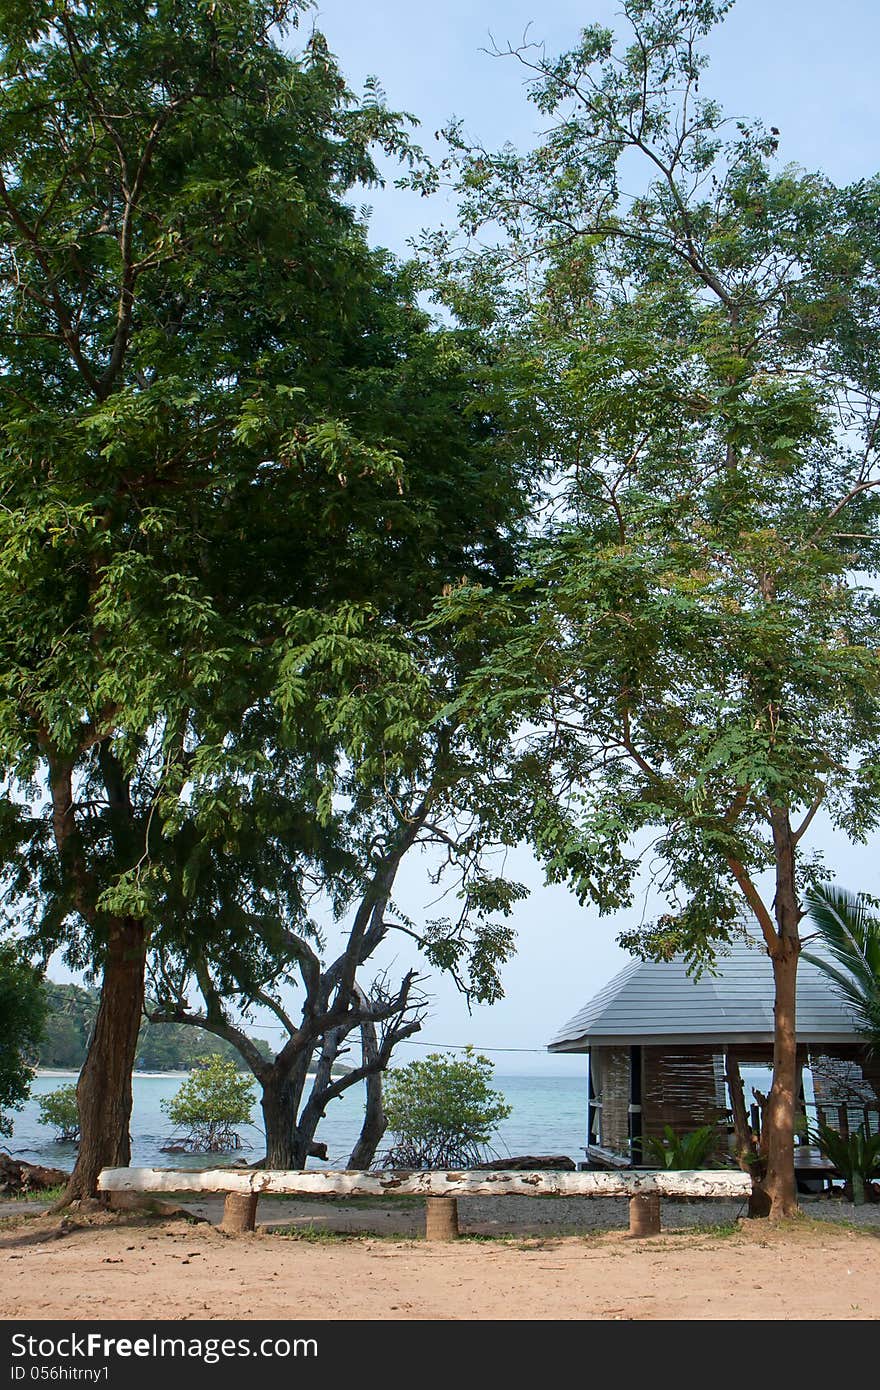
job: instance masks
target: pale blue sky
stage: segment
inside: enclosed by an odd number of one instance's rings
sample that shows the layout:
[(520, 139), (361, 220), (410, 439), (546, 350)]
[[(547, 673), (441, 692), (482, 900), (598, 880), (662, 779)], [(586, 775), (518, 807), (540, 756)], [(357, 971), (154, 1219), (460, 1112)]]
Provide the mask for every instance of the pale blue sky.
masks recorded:
[[(426, 8), (399, 0), (320, 0), (316, 20), (355, 90), (369, 74), (378, 77), (393, 108), (412, 111), (422, 122), (417, 137), (428, 149), (437, 149), (432, 134), (454, 115), (484, 144), (528, 144), (539, 126), (539, 114), (524, 98), (522, 69), (515, 61), (487, 56), (491, 33), (499, 45), (518, 42), (529, 23), (529, 35), (554, 51), (573, 45), (578, 29), (594, 21), (613, 24), (618, 0), (472, 0), (442, 0)], [(780, 159), (823, 170), (841, 183), (872, 175), (880, 166), (877, 150), (877, 55), (880, 50), (880, 2), (863, 0), (740, 0), (711, 40), (712, 64), (703, 87), (733, 115), (759, 118), (781, 130)], [(432, 1016), (421, 1037), (439, 1043), (473, 1043), (494, 1048), (542, 1048), (549, 1035), (629, 959), (614, 944), (616, 935), (642, 913), (643, 905), (601, 922), (562, 888), (542, 888), (540, 872), (523, 854), (520, 872), (534, 884), (533, 895), (515, 913), (520, 950), (505, 974), (506, 998), (496, 1006), (478, 1008), (471, 1019), (453, 989), (437, 984)], [(450, 217), (450, 207), (389, 188), (370, 193), (372, 240), (402, 253), (420, 228)], [(815, 837), (843, 882), (878, 892), (878, 838), (868, 847), (852, 848), (817, 823)], [(584, 1058), (500, 1052), (494, 1056), (499, 1071), (543, 1071), (553, 1075), (584, 1070)], [(432, 897), (417, 860), (405, 874), (407, 904), (414, 913)]]
[[(423, 7), (400, 0), (318, 0), (315, 18), (356, 91), (369, 74), (378, 77), (393, 108), (413, 112), (421, 122), (419, 137), (427, 149), (436, 149), (432, 134), (452, 116), (462, 119), (468, 131), (490, 146), (509, 140), (518, 145), (527, 144), (538, 127), (539, 115), (523, 94), (524, 71), (514, 60), (490, 57), (485, 53), (493, 36), (499, 46), (518, 43), (528, 26), (530, 39), (544, 41), (551, 52), (572, 46), (579, 29), (595, 21), (614, 27), (618, 0), (450, 0)], [(709, 41), (713, 62), (704, 86), (732, 115), (762, 118), (782, 131), (781, 158), (824, 171), (839, 181), (848, 181), (876, 171), (877, 55), (880, 50), (880, 4), (875, 0), (739, 0)], [(443, 213), (418, 198), (390, 189), (370, 195), (374, 240), (395, 250), (405, 250), (407, 239)]]

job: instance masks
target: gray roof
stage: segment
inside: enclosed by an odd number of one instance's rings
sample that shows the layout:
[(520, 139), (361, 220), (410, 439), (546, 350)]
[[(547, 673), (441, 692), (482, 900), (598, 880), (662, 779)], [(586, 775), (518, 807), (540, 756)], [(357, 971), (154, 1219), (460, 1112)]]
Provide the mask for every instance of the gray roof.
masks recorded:
[[(662, 963), (634, 961), (609, 982), (554, 1036), (547, 1049), (556, 1052), (585, 1052), (593, 1045), (664, 1045), (668, 1043), (771, 1043), (773, 1039), (773, 972), (763, 944), (752, 939), (732, 942), (725, 957), (718, 957), (715, 976), (706, 971), (698, 981), (687, 975), (682, 955)], [(802, 959), (798, 968), (797, 1007), (797, 1035), (801, 1043), (850, 1043), (863, 1041), (855, 1029), (853, 1018), (829, 980), (817, 967)], [(819, 954), (815, 941), (810, 941), (810, 952)]]

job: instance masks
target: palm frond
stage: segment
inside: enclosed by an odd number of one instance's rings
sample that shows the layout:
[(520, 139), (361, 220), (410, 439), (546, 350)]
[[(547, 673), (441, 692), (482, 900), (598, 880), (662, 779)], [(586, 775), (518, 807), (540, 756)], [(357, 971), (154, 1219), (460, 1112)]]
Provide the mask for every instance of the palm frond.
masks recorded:
[(878, 979), (875, 966), (880, 948), (880, 920), (870, 912), (869, 905), (862, 895), (856, 895), (839, 888), (810, 889), (806, 896), (809, 917), (817, 927), (826, 946), (838, 962), (852, 975), (868, 984), (877, 984)]
[(873, 902), (865, 894), (854, 894), (838, 886), (810, 889), (805, 896), (808, 917), (817, 930), (818, 936), (840, 969), (823, 957), (805, 951), (802, 957), (825, 973), (853, 1010), (859, 1028), (870, 1040), (875, 1050), (880, 1048), (880, 920), (873, 910)]
[(801, 959), (817, 967), (836, 984), (840, 993), (844, 995), (847, 1001), (856, 1012), (860, 1013), (864, 1010), (865, 1002), (864, 994), (859, 984), (850, 976), (843, 971), (838, 969), (823, 957), (815, 955), (807, 951), (802, 951)]

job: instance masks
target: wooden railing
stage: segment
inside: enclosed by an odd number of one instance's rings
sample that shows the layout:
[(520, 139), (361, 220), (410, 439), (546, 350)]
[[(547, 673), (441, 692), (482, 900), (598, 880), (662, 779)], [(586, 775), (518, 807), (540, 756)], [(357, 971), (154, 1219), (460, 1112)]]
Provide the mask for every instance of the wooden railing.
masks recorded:
[[(801, 1122), (797, 1139), (798, 1144), (810, 1144), (818, 1126), (826, 1126), (837, 1131), (845, 1138), (860, 1128), (868, 1135), (880, 1133), (880, 1105), (853, 1101), (838, 1104), (809, 1102), (800, 1108)], [(761, 1108), (754, 1103), (750, 1108), (750, 1125), (758, 1139), (761, 1132)]]

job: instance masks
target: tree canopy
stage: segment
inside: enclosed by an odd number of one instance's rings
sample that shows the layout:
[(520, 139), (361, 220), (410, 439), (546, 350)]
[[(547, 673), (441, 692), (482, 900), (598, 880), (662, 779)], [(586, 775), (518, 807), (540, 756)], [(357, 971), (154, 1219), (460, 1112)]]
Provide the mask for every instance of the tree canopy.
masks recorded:
[[(515, 455), (494, 446), (493, 404), (479, 383), (485, 350), (474, 332), (436, 329), (417, 303), (418, 276), (371, 248), (348, 195), (375, 178), (371, 146), (414, 159), (400, 118), (386, 110), (376, 87), (356, 103), (318, 33), (293, 57), (275, 39), (304, 6), (247, 0), (140, 7), (129, 0), (50, 0), (0, 17), (0, 313), (3, 369), (0, 548), (0, 753), (8, 791), (0, 826), (7, 897), (18, 922), (47, 950), (60, 945), (70, 966), (103, 971), (101, 1006), (79, 1093), (84, 1136), (71, 1192), (90, 1190), (101, 1163), (126, 1162), (129, 1147), (118, 1118), (128, 1113), (148, 939), (216, 861), (259, 832), (284, 852), (262, 856), (228, 910), (240, 929), (278, 914), (279, 898), (298, 908), (291, 841), (306, 854), (334, 852), (323, 825), (347, 702), (286, 717), (314, 650), (331, 664), (357, 629), (380, 649), (389, 627), (424, 611), (443, 582), (510, 571), (512, 529), (521, 506)], [(279, 739), (297, 779), (293, 805), (262, 789)], [(372, 690), (374, 716), (383, 715), (381, 683)]]
[(680, 949), (701, 969), (736, 928), (745, 897), (777, 977), (777, 1065), (768, 1114), (767, 1186), (779, 1215), (795, 1204), (792, 1156), (795, 977), (802, 892), (825, 872), (803, 840), (819, 808), (850, 838), (861, 839), (878, 820), (880, 673), (876, 650), (877, 488), (877, 181), (846, 187), (777, 161), (779, 135), (756, 122), (730, 121), (702, 91), (705, 36), (729, 7), (700, 1), (626, 0), (623, 39), (596, 25), (558, 59), (530, 46), (516, 51), (546, 126), (532, 152), (475, 150), (451, 131), (466, 233), (485, 227), (495, 243), (478, 251), (441, 236), (432, 243), (441, 289), (462, 311), (491, 324), (504, 350), (524, 447), (552, 464), (554, 483), (527, 570), (500, 597), (463, 584), (446, 603), (447, 613), (493, 646), (467, 706), (487, 727), (528, 728), (515, 767), (534, 787), (534, 843), (551, 879), (565, 880), (603, 913), (631, 903), (643, 864), (669, 908), (623, 943), (660, 959)]

